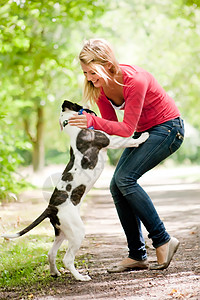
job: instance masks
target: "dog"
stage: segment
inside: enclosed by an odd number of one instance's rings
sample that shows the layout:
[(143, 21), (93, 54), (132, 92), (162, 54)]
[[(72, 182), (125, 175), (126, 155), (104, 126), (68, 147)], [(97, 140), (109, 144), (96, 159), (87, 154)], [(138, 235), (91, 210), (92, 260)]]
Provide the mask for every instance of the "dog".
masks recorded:
[[(103, 170), (106, 159), (106, 149), (110, 148), (114, 149), (118, 148), (137, 147), (146, 141), (149, 135), (146, 131), (137, 139), (130, 138), (125, 138), (117, 136), (111, 136), (102, 131), (90, 129), (81, 129), (75, 126), (69, 126), (68, 119), (75, 113), (82, 113), (83, 107), (76, 103), (65, 100), (62, 105), (62, 109), (59, 120), (62, 128), (70, 137), (71, 144), (70, 151), (70, 160), (62, 174), (52, 194), (47, 207), (41, 215), (27, 227), (21, 231), (15, 234), (4, 234), (0, 236), (9, 239), (20, 237), (42, 222), (45, 218), (49, 218), (55, 232), (55, 239), (53, 245), (48, 254), (48, 258), (50, 267), (50, 274), (56, 277), (61, 275), (56, 266), (56, 256), (59, 248), (64, 240), (68, 240), (68, 248), (63, 260), (65, 266), (77, 280), (83, 281), (87, 281), (92, 278), (88, 275), (83, 275), (78, 272), (74, 265), (75, 256), (80, 247), (85, 235), (84, 226), (79, 212), (81, 203), (84, 197), (93, 186)], [(86, 108), (87, 113), (95, 113)]]

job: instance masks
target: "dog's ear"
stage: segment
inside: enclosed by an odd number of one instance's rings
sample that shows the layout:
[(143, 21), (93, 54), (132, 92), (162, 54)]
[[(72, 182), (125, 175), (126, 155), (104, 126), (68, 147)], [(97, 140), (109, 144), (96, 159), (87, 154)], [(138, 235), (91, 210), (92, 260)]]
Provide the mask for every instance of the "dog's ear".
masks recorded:
[(64, 113), (65, 109), (69, 109), (69, 110), (77, 112), (81, 109), (83, 108), (83, 107), (76, 103), (70, 102), (72, 101), (65, 100), (62, 105), (62, 110)]
[(76, 103), (73, 103), (73, 110), (77, 112), (80, 112), (78, 111), (82, 109), (84, 107)]
[(62, 105), (62, 110), (64, 113), (65, 109), (68, 109), (70, 105), (70, 101), (66, 100), (65, 99)]

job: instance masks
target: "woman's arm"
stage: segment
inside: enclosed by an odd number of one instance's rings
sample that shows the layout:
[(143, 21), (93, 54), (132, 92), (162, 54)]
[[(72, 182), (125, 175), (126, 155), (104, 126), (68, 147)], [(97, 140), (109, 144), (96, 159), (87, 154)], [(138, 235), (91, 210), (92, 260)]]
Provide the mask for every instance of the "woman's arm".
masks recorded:
[(117, 135), (125, 137), (129, 137), (133, 134), (135, 130), (142, 111), (145, 97), (148, 86), (148, 82), (146, 78), (140, 73), (133, 78), (130, 78), (126, 81), (124, 89), (125, 107), (124, 113), (124, 117), (122, 122), (118, 122), (114, 109), (107, 99), (108, 104), (106, 106), (106, 101), (101, 98), (97, 104), (98, 104), (101, 114), (103, 118), (92, 116), (87, 114), (87, 127), (93, 126), (95, 129), (104, 131), (111, 135)]
[(87, 128), (93, 126), (97, 130), (105, 131), (107, 133), (111, 135), (116, 135), (124, 137), (128, 137), (132, 135), (135, 130), (142, 111), (145, 97), (148, 86), (148, 81), (145, 76), (141, 73), (137, 73), (134, 78), (130, 77), (126, 80), (124, 88), (124, 94), (125, 104), (124, 117), (122, 122), (118, 122), (116, 114), (110, 102), (106, 99), (100, 97), (100, 98), (97, 104), (101, 112), (102, 118), (94, 116), (90, 114), (84, 113), (84, 115), (79, 116), (77, 115), (69, 119), (69, 124), (77, 126), (81, 128)]

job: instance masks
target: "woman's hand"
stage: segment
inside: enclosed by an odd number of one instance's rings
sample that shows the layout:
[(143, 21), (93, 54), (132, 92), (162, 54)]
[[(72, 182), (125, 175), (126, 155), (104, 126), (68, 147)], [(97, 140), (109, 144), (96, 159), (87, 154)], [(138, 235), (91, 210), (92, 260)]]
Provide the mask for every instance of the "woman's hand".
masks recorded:
[(71, 126), (76, 126), (82, 129), (88, 128), (87, 127), (87, 119), (86, 115), (82, 114), (83, 115), (74, 114), (73, 116), (68, 119), (68, 124)]

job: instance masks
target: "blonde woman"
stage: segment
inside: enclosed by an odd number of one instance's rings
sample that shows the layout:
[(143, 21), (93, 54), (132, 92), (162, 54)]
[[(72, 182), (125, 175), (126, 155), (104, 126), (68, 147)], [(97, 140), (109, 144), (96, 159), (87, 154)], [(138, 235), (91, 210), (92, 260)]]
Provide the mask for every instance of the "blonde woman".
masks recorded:
[[(150, 265), (150, 269), (164, 269), (168, 267), (179, 245), (179, 241), (168, 234), (150, 198), (137, 181), (143, 174), (157, 165), (180, 147), (183, 141), (184, 133), (184, 125), (174, 101), (165, 91), (151, 74), (138, 66), (132, 65), (119, 64), (115, 57), (112, 49), (106, 40), (98, 39), (92, 39), (86, 42), (79, 56), (81, 66), (85, 76), (84, 95), (84, 99), (91, 102), (95, 101), (99, 107), (102, 118), (85, 113), (82, 115), (75, 115), (69, 120), (69, 124), (83, 128), (87, 128), (92, 126), (97, 130), (101, 130), (111, 135), (116, 135), (128, 137), (134, 134), (134, 137), (139, 137), (142, 132), (148, 131), (150, 135), (148, 140), (137, 148), (129, 148), (125, 149), (120, 159), (113, 176), (110, 187), (111, 192), (119, 217), (122, 226), (126, 235), (129, 251), (128, 257), (119, 262), (108, 270), (110, 272), (121, 272), (136, 268), (141, 269), (148, 268), (147, 255), (144, 238), (141, 229), (141, 221), (149, 233), (148, 237), (152, 240), (153, 245), (156, 249), (157, 263), (153, 265)], [(119, 122), (115, 112), (116, 109), (124, 110), (124, 116), (123, 121)]]

